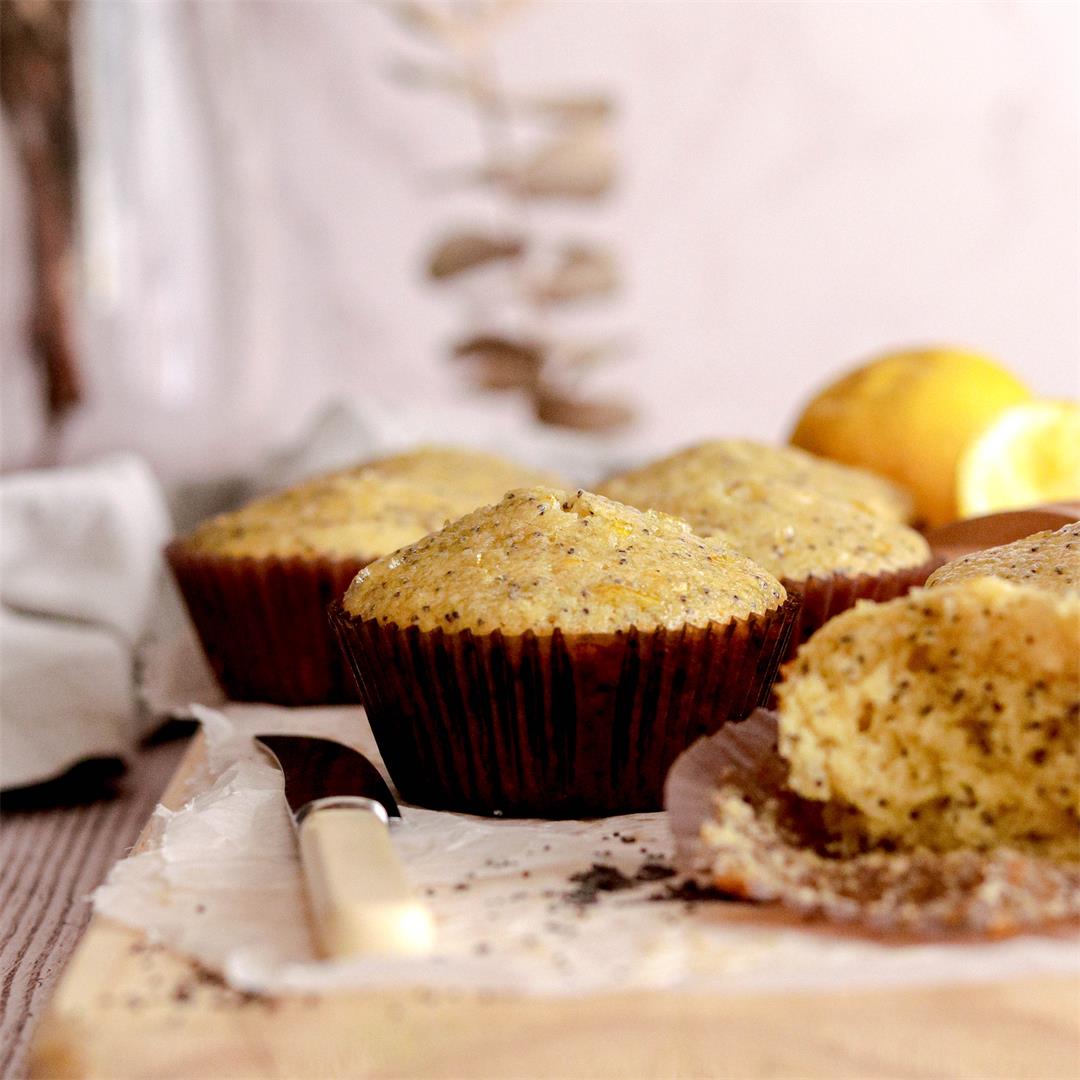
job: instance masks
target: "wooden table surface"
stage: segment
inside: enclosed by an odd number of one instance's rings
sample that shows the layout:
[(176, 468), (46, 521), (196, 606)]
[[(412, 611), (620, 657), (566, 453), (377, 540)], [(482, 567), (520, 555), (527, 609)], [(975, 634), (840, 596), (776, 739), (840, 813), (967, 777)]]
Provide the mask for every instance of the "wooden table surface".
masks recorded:
[[(1045, 1080), (1080, 1076), (1080, 980), (1068, 977), (1028, 979), (1001, 984), (908, 987), (864, 991), (730, 995), (615, 993), (581, 999), (438, 991), (425, 989), (261, 996), (236, 992), (183, 956), (150, 944), (137, 932), (98, 916), (89, 926), (39, 1026), (28, 1067), (32, 1076), (96, 1078), (287, 1077), (444, 1078), (559, 1077), (656, 1077), (857, 1078)], [(199, 774), (203, 744), (196, 738), (162, 798), (166, 806), (179, 806), (192, 795), (191, 779)]]
[(101, 881), (113, 863), (131, 848), (181, 759), (187, 740), (178, 740), (142, 750), (126, 775), (108, 782), (96, 774), (60, 786), (9, 794), (0, 798), (0, 1022), (0, 1079), (19, 1078), (26, 1074), (26, 1058), (35, 1023), (90, 916), (89, 894)]

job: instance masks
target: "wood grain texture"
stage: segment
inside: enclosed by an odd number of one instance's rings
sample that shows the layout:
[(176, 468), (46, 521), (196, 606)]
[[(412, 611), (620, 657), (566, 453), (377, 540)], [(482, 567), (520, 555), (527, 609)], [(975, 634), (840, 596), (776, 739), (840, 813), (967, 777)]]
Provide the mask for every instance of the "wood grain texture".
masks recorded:
[(27, 1054), (34, 1024), (91, 914), (87, 896), (99, 884), (115, 860), (131, 848), (180, 759), (184, 746), (175, 742), (142, 752), (115, 791), (100, 773), (87, 773), (38, 789), (4, 795), (0, 837), (0, 1078), (25, 1076)]
[[(178, 955), (149, 944), (135, 931), (99, 918), (92, 922), (39, 1029), (31, 1057), (31, 1076), (106, 1077), (277, 1076), (292, 1077), (777, 1077), (948, 1077), (1071, 1078), (1080, 1075), (1080, 979), (1056, 978), (977, 986), (946, 986), (860, 993), (727, 996), (677, 993), (609, 995), (561, 1000), (423, 990), (266, 998), (238, 993)], [(164, 797), (172, 806), (188, 792), (188, 778), (199, 765), (201, 746), (196, 742)]]

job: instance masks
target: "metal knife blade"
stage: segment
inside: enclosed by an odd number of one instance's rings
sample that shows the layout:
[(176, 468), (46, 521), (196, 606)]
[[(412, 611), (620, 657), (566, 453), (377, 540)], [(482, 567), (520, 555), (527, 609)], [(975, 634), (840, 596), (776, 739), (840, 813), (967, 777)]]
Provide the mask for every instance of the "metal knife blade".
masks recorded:
[(368, 798), (382, 805), (389, 817), (401, 818), (400, 812), (393, 795), (378, 769), (359, 751), (336, 741), (316, 737), (275, 735), (257, 735), (255, 740), (276, 759), (285, 777), (285, 796), (294, 815), (299, 815), (305, 806), (319, 799), (345, 796)]

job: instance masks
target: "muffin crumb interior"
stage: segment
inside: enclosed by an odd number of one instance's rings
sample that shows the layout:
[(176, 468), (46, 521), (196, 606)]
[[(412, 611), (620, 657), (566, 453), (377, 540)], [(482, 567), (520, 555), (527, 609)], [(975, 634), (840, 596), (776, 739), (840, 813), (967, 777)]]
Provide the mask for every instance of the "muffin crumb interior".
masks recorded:
[(790, 788), (805, 798), (831, 804), (847, 843), (939, 850), (1003, 846), (1062, 859), (1080, 860), (1080, 600), (992, 578), (979, 578), (931, 589), (920, 589), (886, 604), (861, 603), (830, 622), (803, 646), (777, 686), (781, 753), (790, 765)]

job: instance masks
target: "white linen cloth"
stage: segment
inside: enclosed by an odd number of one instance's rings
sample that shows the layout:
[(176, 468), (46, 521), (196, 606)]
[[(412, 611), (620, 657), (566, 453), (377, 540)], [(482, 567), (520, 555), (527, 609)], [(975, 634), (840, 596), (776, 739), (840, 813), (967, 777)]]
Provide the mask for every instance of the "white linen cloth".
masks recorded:
[(0, 479), (0, 787), (9, 788), (52, 779), (85, 757), (127, 757), (134, 742), (136, 713), (133, 674), (135, 651), (149, 620), (159, 578), (162, 548), (172, 529), (163, 493), (147, 465), (132, 455), (115, 455), (87, 465), (16, 473)]

